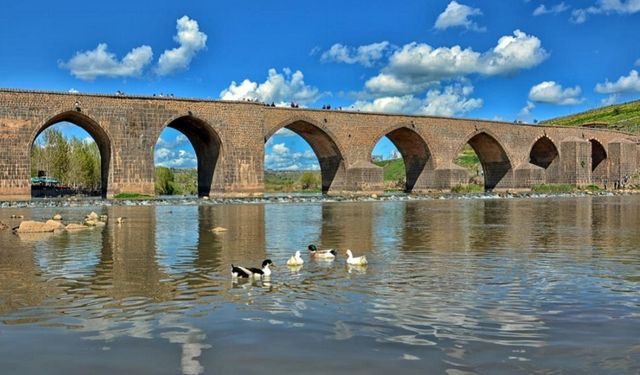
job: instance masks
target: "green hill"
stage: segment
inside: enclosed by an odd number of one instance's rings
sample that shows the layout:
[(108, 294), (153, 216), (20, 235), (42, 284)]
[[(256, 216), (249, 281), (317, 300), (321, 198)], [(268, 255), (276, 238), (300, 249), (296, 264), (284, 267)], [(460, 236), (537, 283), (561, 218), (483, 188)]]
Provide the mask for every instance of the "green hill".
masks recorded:
[(383, 167), (384, 171), (384, 181), (395, 181), (404, 180), (405, 176), (405, 167), (403, 159), (399, 157), (399, 159), (377, 161), (373, 162), (378, 166)]
[(608, 129), (632, 133), (640, 133), (640, 100), (594, 109), (584, 112), (562, 117), (552, 119), (541, 122), (541, 124), (550, 125), (573, 126), (578, 126), (589, 123), (599, 123), (606, 124)]

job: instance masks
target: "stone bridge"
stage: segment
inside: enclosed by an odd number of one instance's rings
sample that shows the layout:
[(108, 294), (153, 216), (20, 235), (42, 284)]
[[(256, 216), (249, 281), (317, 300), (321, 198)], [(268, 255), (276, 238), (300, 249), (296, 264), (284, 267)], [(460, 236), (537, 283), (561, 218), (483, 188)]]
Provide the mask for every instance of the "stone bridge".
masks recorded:
[(525, 189), (540, 183), (564, 183), (577, 185), (602, 184), (607, 180), (612, 182), (634, 173), (638, 166), (639, 137), (601, 129), (522, 125), (494, 121), (327, 110), (267, 107), (257, 103), (183, 99), (160, 97), (121, 96), (19, 91), (0, 89), (0, 199), (30, 199), (30, 153), (34, 140), (45, 128), (62, 121), (72, 122), (85, 130), (95, 139), (100, 151), (103, 195), (107, 198), (122, 192), (154, 195), (154, 148), (161, 132), (167, 127), (180, 131), (191, 141), (198, 160), (198, 188), (200, 196), (260, 194), (264, 191), (264, 144), (280, 128), (290, 129), (308, 142), (318, 158), (321, 169), (323, 191), (328, 193), (365, 192), (381, 191), (383, 187), (382, 169), (372, 163), (371, 152), (381, 137), (387, 136), (400, 151), (406, 166), (406, 191), (445, 190), (468, 182), (467, 171), (453, 162), (467, 143), (476, 151), (482, 164), (486, 189)]

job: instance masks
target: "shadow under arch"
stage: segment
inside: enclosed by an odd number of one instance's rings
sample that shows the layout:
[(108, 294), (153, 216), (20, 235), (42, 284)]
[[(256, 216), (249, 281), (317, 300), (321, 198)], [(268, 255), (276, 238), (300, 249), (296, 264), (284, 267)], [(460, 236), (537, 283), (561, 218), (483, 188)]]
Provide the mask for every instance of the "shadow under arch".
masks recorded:
[(553, 141), (545, 135), (536, 140), (531, 149), (529, 155), (529, 163), (545, 169), (545, 176), (546, 182), (557, 182), (559, 178), (559, 152)]
[(604, 147), (598, 140), (594, 139), (590, 139), (591, 147), (591, 157), (592, 161), (591, 168), (592, 172), (596, 171), (596, 170), (607, 158), (607, 153)]
[(217, 187), (222, 185), (221, 180), (222, 174), (216, 170), (217, 166), (222, 154), (222, 142), (218, 134), (208, 123), (203, 120), (191, 115), (185, 115), (173, 119), (167, 122), (158, 135), (167, 127), (178, 131), (185, 135), (193, 147), (196, 154), (197, 164), (198, 196), (208, 196)]
[(271, 133), (264, 137), (265, 144), (270, 137), (280, 129), (285, 128), (290, 130), (302, 137), (310, 146), (318, 159), (321, 171), (322, 187), (322, 192), (326, 193), (335, 188), (341, 186), (344, 182), (346, 173), (343, 155), (333, 136), (327, 131), (307, 120), (298, 119), (287, 123), (274, 129)]
[(608, 176), (608, 168), (607, 153), (605, 148), (599, 140), (595, 139), (590, 139), (591, 147), (591, 174), (592, 182), (596, 184), (604, 184)]
[[(427, 178), (423, 174), (424, 171), (434, 169), (433, 161), (430, 150), (427, 143), (422, 136), (412, 129), (405, 125), (400, 125), (384, 131), (384, 133), (378, 137), (370, 148), (371, 151), (385, 135), (394, 145), (398, 150), (402, 156), (405, 167), (405, 192), (409, 193), (413, 190), (420, 177)], [(422, 181), (421, 185), (426, 186), (426, 181)]]
[(502, 185), (508, 185), (508, 182), (503, 181), (512, 170), (512, 166), (508, 156), (501, 144), (494, 137), (484, 130), (480, 130), (468, 139), (467, 143), (470, 145), (478, 156), (483, 169), (485, 190), (491, 190)]
[(54, 116), (49, 119), (32, 135), (30, 144), (29, 155), (31, 155), (33, 145), (37, 137), (46, 129), (60, 122), (68, 122), (78, 126), (89, 133), (98, 146), (101, 160), (101, 197), (106, 198), (107, 196), (111, 157), (112, 152), (111, 147), (111, 138), (103, 128), (95, 120), (79, 111), (65, 111)]

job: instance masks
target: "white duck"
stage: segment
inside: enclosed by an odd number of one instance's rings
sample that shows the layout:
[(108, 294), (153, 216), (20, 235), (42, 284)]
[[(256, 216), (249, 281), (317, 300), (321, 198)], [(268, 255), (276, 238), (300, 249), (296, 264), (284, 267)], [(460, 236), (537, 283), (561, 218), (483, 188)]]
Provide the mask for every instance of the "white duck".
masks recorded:
[(254, 277), (259, 278), (261, 277), (270, 276), (271, 274), (270, 266), (276, 267), (275, 266), (270, 259), (267, 259), (262, 262), (262, 268), (248, 268), (240, 266), (231, 265), (232, 269), (231, 274), (233, 278), (247, 278)]
[(294, 256), (291, 256), (287, 262), (287, 265), (290, 266), (299, 266), (303, 265), (304, 261), (302, 257), (301, 258), (301, 253), (300, 251), (296, 251)]
[(367, 265), (368, 263), (366, 256), (364, 256), (354, 257), (350, 249), (347, 249), (346, 253), (348, 257), (347, 260), (347, 264), (352, 265)]

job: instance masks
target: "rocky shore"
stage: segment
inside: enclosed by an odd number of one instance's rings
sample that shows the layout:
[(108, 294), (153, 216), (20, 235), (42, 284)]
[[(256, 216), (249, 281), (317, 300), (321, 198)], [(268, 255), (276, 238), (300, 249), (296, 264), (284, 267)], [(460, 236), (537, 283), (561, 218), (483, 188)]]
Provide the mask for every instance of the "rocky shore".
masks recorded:
[(181, 197), (137, 199), (111, 199), (89, 198), (61, 198), (35, 199), (28, 201), (0, 201), (0, 208), (32, 208), (65, 207), (106, 206), (138, 206), (161, 205), (206, 205), (229, 204), (315, 203), (324, 202), (356, 202), (435, 200), (470, 200), (493, 199), (540, 199), (556, 197), (612, 196), (638, 194), (640, 191), (634, 190), (618, 190), (611, 191), (560, 193), (505, 192), (491, 192), (472, 194), (438, 193), (426, 194), (411, 194), (393, 193), (362, 195), (346, 195), (338, 196), (315, 194), (268, 195), (254, 197), (232, 198), (213, 198)]

